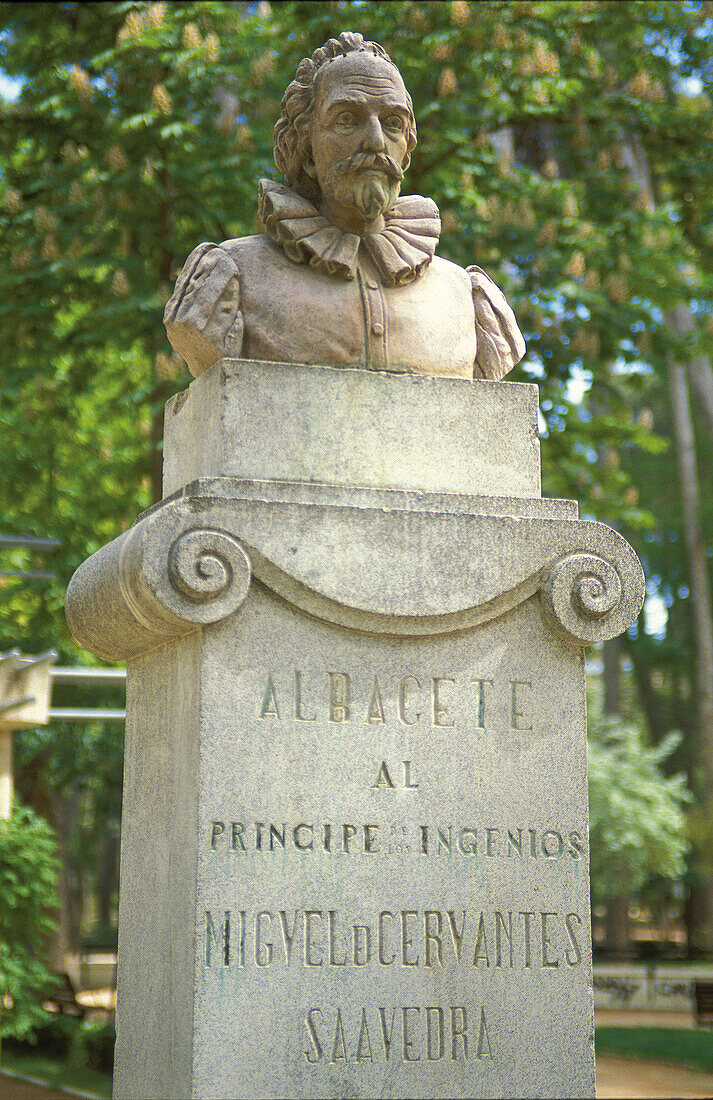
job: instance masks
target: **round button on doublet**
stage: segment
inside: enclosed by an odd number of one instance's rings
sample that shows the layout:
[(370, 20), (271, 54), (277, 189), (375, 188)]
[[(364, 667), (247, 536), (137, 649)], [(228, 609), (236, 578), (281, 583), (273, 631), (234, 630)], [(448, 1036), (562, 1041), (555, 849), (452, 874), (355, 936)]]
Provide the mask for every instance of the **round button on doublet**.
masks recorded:
[(384, 332), (384, 326), (381, 322), (377, 322), (372, 325), (372, 331), (373, 335), (379, 337), (383, 336)]
[(377, 290), (378, 288), (378, 284), (374, 281), (367, 281), (367, 287), (372, 290)]

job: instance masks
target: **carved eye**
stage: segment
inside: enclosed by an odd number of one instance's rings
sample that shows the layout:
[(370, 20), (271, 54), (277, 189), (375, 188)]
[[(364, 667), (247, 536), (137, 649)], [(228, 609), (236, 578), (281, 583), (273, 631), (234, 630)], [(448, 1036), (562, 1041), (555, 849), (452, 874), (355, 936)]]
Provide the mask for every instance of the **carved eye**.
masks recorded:
[(348, 110), (344, 110), (339, 113), (334, 121), (336, 125), (344, 127), (352, 126), (356, 124), (355, 116), (353, 112)]
[(404, 131), (405, 123), (402, 117), (398, 115), (390, 115), (385, 119), (383, 124), (386, 129), (401, 133)]

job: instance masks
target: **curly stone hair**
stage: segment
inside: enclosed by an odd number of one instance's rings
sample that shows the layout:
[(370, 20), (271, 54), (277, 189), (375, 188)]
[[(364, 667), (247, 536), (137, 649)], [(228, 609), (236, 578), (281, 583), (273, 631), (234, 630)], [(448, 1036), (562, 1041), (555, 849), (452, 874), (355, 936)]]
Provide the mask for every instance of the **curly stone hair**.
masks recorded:
[[(314, 117), (316, 77), (322, 68), (336, 58), (352, 52), (366, 52), (383, 59), (398, 69), (384, 48), (377, 43), (366, 41), (360, 33), (344, 31), (336, 39), (331, 39), (312, 54), (311, 58), (304, 58), (297, 68), (295, 78), (287, 88), (281, 103), (282, 113), (273, 130), (275, 163), (284, 176), (286, 183), (309, 201), (318, 204), (321, 197), (319, 186), (304, 170), (303, 165), (311, 155), (311, 130)], [(410, 162), (410, 155), (418, 141), (411, 97), (407, 94), (407, 101), (410, 112), (407, 137), (407, 153), (401, 167), (405, 170)]]

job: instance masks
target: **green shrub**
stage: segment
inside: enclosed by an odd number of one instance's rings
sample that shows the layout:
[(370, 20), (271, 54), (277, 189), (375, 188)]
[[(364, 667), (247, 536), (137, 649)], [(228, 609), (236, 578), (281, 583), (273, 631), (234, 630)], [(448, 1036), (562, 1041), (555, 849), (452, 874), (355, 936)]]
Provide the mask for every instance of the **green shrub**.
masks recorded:
[(88, 1068), (111, 1074), (113, 1070), (115, 1031), (113, 1022), (90, 1020), (81, 1021), (74, 1017), (58, 1014), (50, 1017), (49, 1021), (34, 1028), (32, 1036), (21, 1039), (14, 1038), (7, 1041), (3, 1048), (18, 1055), (37, 1055), (52, 1061), (64, 1063), (74, 1068)]
[(82, 1025), (81, 1031), (82, 1043), (84, 1050), (84, 1059), (83, 1064), (89, 1068), (98, 1070), (109, 1074), (113, 1072), (115, 1033), (114, 1024), (110, 1022), (102, 1023), (85, 1021)]
[(80, 1023), (77, 1019), (65, 1015), (45, 1013), (45, 1022), (36, 1025), (31, 1035), (7, 1040), (2, 1049), (18, 1053), (33, 1053), (54, 1061), (69, 1062), (74, 1060), (73, 1054), (77, 1041), (76, 1037)]
[(677, 881), (683, 875), (688, 844), (685, 834), (684, 805), (691, 800), (683, 775), (665, 775), (664, 763), (680, 743), (680, 733), (670, 733), (655, 747), (649, 746), (638, 728), (616, 716), (598, 719), (592, 716), (589, 721), (588, 754), (592, 896), (594, 904), (602, 904), (625, 889), (635, 895), (651, 874)]
[(30, 809), (15, 805), (10, 820), (0, 820), (0, 1038), (32, 1036), (36, 1027), (47, 1021), (49, 1015), (42, 1007), (42, 998), (53, 986), (53, 978), (46, 966), (47, 940), (55, 925), (51, 912), (58, 904), (56, 888), (58, 868), (54, 835), (49, 826)]

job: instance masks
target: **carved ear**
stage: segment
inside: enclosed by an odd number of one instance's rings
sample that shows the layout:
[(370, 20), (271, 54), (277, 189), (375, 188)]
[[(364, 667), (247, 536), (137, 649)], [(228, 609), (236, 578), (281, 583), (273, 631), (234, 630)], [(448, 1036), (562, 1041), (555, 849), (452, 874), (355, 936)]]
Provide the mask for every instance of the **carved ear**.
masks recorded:
[(302, 171), (312, 179), (316, 180), (317, 176), (316, 168), (311, 158), (306, 158), (302, 163)]

